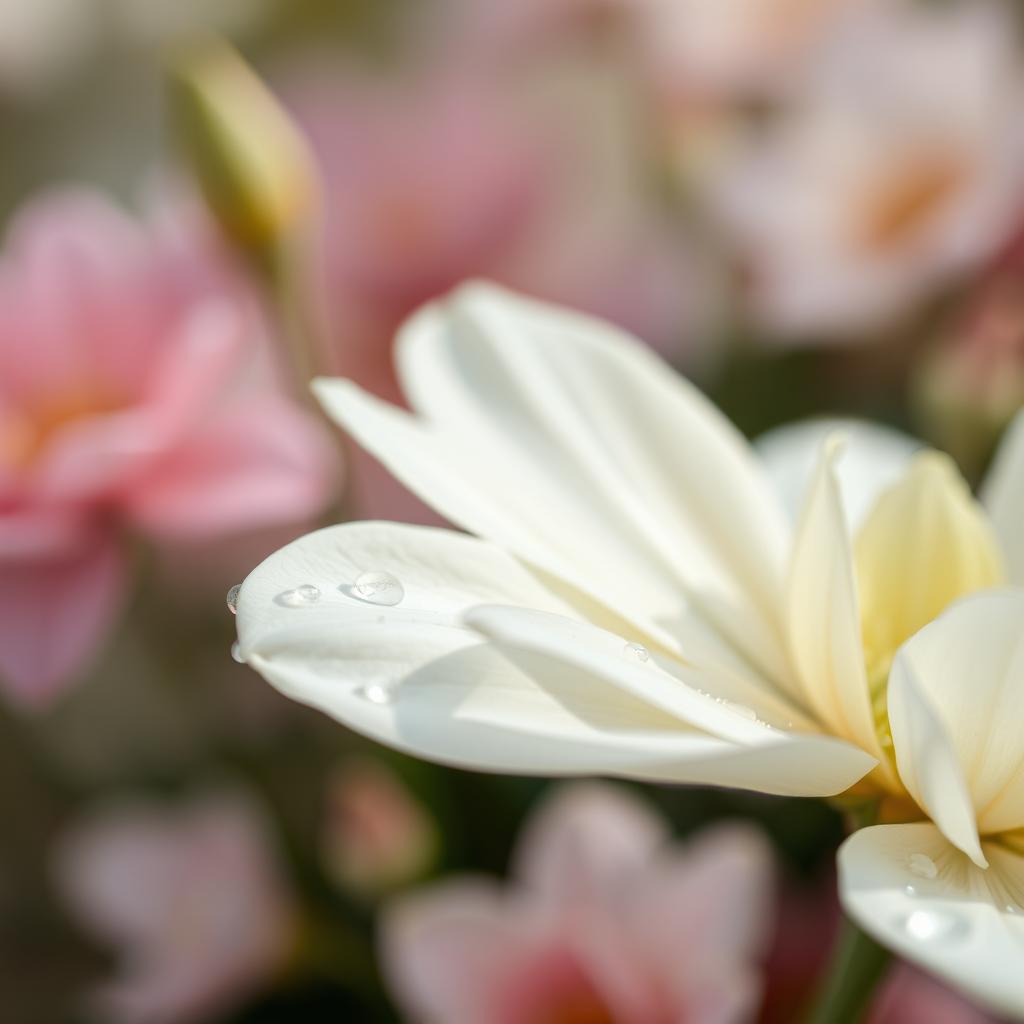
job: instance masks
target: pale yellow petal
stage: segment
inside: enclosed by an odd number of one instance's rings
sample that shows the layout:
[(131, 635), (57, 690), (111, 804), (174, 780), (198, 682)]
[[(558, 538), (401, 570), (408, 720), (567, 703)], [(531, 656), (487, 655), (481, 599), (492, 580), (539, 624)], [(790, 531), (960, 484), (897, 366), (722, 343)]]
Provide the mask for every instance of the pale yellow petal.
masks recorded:
[(870, 675), (884, 674), (899, 645), (931, 621), (958, 597), (1005, 582), (1005, 576), (1000, 546), (986, 514), (974, 498), (951, 458), (934, 451), (917, 454), (902, 480), (881, 496), (855, 540), (855, 561), (861, 605), (864, 643)]

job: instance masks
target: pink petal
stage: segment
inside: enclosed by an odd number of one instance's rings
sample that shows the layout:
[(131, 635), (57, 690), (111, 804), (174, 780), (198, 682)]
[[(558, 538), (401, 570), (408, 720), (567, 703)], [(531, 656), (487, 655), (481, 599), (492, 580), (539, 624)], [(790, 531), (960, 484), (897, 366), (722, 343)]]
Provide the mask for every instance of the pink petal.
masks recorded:
[(497, 994), (504, 991), (509, 963), (522, 957), (535, 940), (530, 926), (513, 902), (504, 900), (496, 886), (484, 881), (463, 880), (431, 888), (428, 892), (396, 901), (382, 917), (380, 960), (390, 988), (409, 1019), (441, 1022), (472, 1021), (476, 1024), (493, 1024), (492, 1010)]
[(515, 857), (516, 873), (540, 896), (558, 903), (587, 902), (627, 876), (642, 870), (651, 860), (654, 853), (668, 838), (665, 826), (640, 799), (632, 797), (626, 788), (597, 783), (561, 786), (531, 817), (520, 838)]
[(12, 699), (26, 707), (40, 708), (56, 698), (87, 668), (117, 614), (124, 587), (124, 564), (114, 538), (98, 530), (88, 546), (71, 555), (36, 560), (5, 558), (0, 564), (0, 682)]
[(281, 398), (268, 398), (239, 404), (219, 415), (156, 464), (125, 498), (127, 514), (141, 529), (167, 538), (195, 539), (264, 526), (308, 519), (322, 510), (331, 495), (340, 458), (314, 419)]
[(151, 394), (140, 396), (140, 403), (122, 411), (73, 421), (56, 435), (32, 476), (30, 486), (36, 500), (85, 500), (121, 487), (179, 442), (183, 434), (205, 415), (233, 373), (237, 375), (246, 346), (245, 322), (239, 312), (226, 302), (207, 301), (193, 309), (178, 335), (169, 337), (164, 351), (149, 370), (156, 383)]

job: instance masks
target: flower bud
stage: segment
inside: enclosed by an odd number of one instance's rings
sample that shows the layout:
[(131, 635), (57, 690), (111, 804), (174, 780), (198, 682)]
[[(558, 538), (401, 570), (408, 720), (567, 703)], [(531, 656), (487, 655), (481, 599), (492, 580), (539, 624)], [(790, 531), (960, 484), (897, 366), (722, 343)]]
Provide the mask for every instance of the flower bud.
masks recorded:
[(171, 67), (171, 104), (177, 128), (207, 202), (227, 236), (246, 252), (264, 258), (299, 229), (309, 217), (316, 193), (314, 165), (306, 141), (274, 96), (233, 48), (217, 39), (207, 39), (184, 50)]

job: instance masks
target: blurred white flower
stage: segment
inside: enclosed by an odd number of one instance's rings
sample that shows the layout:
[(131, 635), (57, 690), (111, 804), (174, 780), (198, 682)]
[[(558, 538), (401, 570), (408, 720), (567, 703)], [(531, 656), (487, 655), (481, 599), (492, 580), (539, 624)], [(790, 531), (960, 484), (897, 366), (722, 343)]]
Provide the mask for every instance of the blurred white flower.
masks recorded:
[(879, 327), (958, 273), (972, 269), (1010, 236), (1024, 210), (1024, 122), (1020, 117), (1024, 80), (1015, 30), (1005, 7), (995, 1), (925, 5), (901, 1), (858, 10), (834, 32), (793, 105), (711, 187), (714, 203), (751, 263), (753, 302), (766, 325), (780, 332), (850, 333)]
[(273, 835), (258, 806), (241, 792), (213, 792), (177, 808), (150, 802), (126, 802), (95, 811), (72, 828), (59, 845), (56, 863), (57, 882), (69, 907), (87, 931), (116, 950), (120, 963), (115, 977), (92, 993), (91, 1003), (105, 1020), (122, 1024), (180, 1024), (214, 1018), (235, 1008), (281, 968), (295, 941), (297, 920), (291, 893), (275, 853)]

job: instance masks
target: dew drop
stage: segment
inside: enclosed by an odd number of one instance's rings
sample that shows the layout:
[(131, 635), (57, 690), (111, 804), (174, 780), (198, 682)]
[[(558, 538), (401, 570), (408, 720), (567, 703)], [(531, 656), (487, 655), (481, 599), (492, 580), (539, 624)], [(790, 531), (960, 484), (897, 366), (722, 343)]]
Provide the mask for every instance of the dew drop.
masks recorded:
[(393, 574), (383, 571), (370, 571), (359, 574), (352, 588), (353, 595), (373, 604), (390, 607), (397, 605), (403, 600), (405, 593), (403, 585)]
[(913, 938), (923, 942), (946, 942), (960, 939), (966, 934), (968, 926), (966, 920), (959, 916), (945, 911), (933, 910), (917, 910), (908, 915), (903, 922), (904, 929)]
[(934, 879), (938, 873), (938, 869), (934, 861), (928, 855), (921, 853), (912, 853), (908, 859), (908, 866), (911, 873), (918, 877), (928, 879)]
[(245, 658), (243, 657), (239, 643), (236, 642), (231, 645), (231, 657), (236, 663), (243, 664), (245, 663)]
[(731, 712), (751, 721), (758, 721), (757, 713), (754, 709), (742, 704), (723, 699), (722, 703), (725, 708)]
[(643, 645), (634, 642), (626, 643), (623, 650), (626, 655), (631, 657), (640, 662), (648, 662), (650, 657), (649, 651)]
[(1007, 903), (1004, 908), (1006, 913), (1012, 915), (1016, 915), (1018, 912), (1018, 908), (1015, 904), (1011, 903)]
[(356, 690), (357, 695), (370, 702), (375, 704), (384, 705), (391, 703), (393, 699), (393, 694), (390, 688), (381, 684), (369, 684), (371, 685), (360, 687)]
[(287, 590), (279, 594), (276, 599), (279, 604), (292, 608), (307, 607), (317, 602), (321, 595), (319, 588), (311, 584), (303, 584), (293, 589)]
[(912, 897), (916, 896), (917, 892), (916, 888), (912, 885), (909, 884), (904, 887), (904, 892), (907, 896)]
[(228, 609), (232, 615), (237, 615), (238, 598), (241, 588), (241, 584), (235, 584), (227, 591), (226, 598), (226, 604)]

